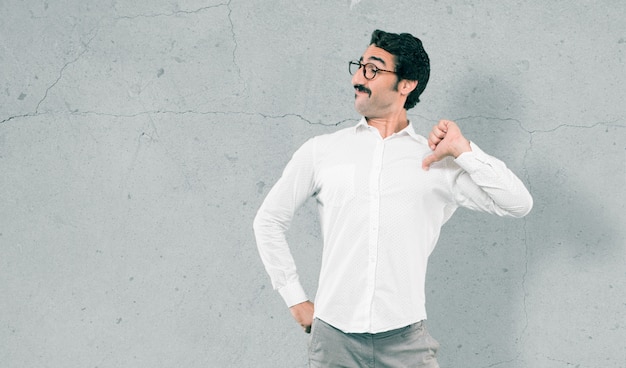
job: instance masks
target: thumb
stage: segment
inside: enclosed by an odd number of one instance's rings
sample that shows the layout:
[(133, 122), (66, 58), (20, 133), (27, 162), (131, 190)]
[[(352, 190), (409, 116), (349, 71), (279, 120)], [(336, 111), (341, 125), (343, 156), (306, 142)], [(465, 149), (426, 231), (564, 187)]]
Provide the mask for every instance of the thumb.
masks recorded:
[(426, 171), (429, 169), (431, 164), (439, 160), (438, 159), (438, 158), (434, 152), (423, 159), (422, 164), (422, 169)]

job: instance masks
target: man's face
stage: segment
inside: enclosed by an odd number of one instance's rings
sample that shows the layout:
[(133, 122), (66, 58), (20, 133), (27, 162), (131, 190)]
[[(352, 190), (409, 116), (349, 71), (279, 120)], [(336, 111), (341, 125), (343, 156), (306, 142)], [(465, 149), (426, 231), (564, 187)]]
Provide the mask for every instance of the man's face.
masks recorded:
[[(366, 79), (363, 73), (363, 67), (352, 76), (352, 83), (355, 89), (355, 109), (363, 116), (370, 118), (375, 118), (384, 117), (392, 113), (397, 112), (398, 108), (403, 108), (405, 98), (397, 91), (397, 77), (395, 73), (379, 71), (373, 79)], [(371, 44), (366, 50), (360, 60), (362, 64), (370, 63), (375, 65), (377, 69), (391, 70), (395, 70), (395, 63), (394, 56), (388, 52)]]

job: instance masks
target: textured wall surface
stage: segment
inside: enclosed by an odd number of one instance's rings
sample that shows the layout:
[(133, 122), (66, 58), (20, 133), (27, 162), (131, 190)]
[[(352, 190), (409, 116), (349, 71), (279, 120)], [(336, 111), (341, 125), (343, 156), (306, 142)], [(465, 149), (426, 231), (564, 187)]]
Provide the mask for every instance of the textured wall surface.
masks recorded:
[[(488, 1), (484, 0), (279, 1), (243, 0), (36, 1), (0, 0), (0, 366), (10, 368), (35, 367), (305, 367), (307, 340), (270, 284), (258, 256), (251, 226), (256, 210), (295, 149), (309, 137), (357, 123), (347, 62), (362, 55), (373, 29), (412, 33), (422, 39), (432, 61), (432, 77), (419, 105), (408, 114), (423, 134), (440, 118), (456, 119), (466, 135), (486, 151), (504, 160), (527, 184), (536, 200), (533, 212), (522, 221), (459, 210), (447, 225), (430, 262), (427, 289), (430, 332), (441, 342), (441, 367), (560, 368), (624, 368), (626, 364), (626, 221), (626, 4), (623, 0)], [(310, 202), (300, 211), (289, 236), (304, 286), (314, 296), (322, 244), (314, 206)]]

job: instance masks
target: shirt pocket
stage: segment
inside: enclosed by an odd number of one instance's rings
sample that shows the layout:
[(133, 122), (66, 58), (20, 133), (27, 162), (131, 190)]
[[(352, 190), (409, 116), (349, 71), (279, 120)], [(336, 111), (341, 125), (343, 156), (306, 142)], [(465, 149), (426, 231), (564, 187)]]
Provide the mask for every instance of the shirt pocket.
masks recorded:
[(351, 164), (339, 164), (321, 169), (318, 176), (319, 180), (320, 190), (318, 194), (318, 199), (324, 206), (341, 207), (353, 200), (356, 195), (355, 190), (355, 165)]

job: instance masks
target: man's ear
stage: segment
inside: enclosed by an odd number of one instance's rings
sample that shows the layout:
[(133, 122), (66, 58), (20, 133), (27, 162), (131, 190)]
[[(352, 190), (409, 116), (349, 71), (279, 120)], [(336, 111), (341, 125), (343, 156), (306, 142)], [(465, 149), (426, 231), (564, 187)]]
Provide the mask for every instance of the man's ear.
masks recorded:
[(399, 90), (403, 95), (407, 95), (411, 93), (417, 86), (419, 81), (415, 80), (408, 80), (404, 79), (400, 82), (399, 86)]

